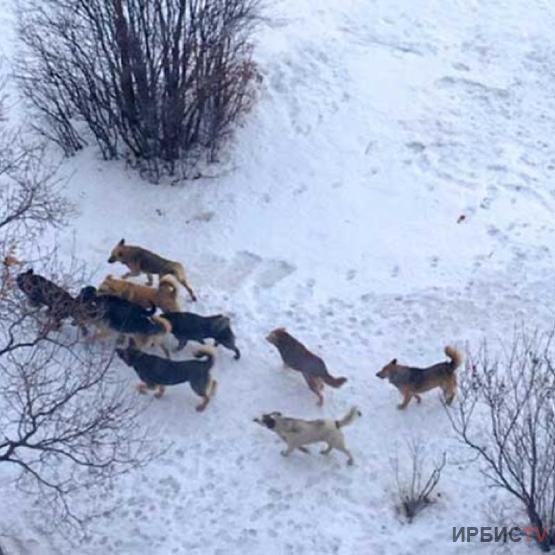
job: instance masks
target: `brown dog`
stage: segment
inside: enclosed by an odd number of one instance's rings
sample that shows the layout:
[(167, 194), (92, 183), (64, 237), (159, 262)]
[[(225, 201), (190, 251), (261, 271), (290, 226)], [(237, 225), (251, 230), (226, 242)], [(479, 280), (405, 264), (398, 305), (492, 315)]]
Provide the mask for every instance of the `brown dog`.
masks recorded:
[(121, 279), (115, 278), (109, 274), (98, 288), (99, 293), (115, 295), (135, 303), (147, 309), (154, 305), (158, 307), (164, 312), (179, 312), (180, 308), (177, 299), (177, 281), (173, 275), (167, 274), (160, 279), (158, 288), (151, 287), (137, 284)]
[(187, 281), (185, 271), (181, 263), (165, 259), (152, 252), (137, 246), (126, 245), (124, 239), (121, 239), (119, 243), (114, 247), (108, 260), (109, 263), (120, 262), (127, 266), (131, 270), (123, 276), (123, 279), (133, 276), (137, 276), (144, 272), (147, 276), (147, 285), (152, 285), (153, 281), (152, 275), (156, 274), (160, 277), (169, 274), (174, 276), (187, 290), (192, 300), (196, 302), (196, 296)]
[(422, 402), (419, 394), (438, 387), (442, 389), (446, 404), (450, 405), (454, 398), (457, 385), (455, 371), (461, 364), (463, 360), (462, 354), (454, 347), (446, 346), (444, 352), (451, 360), (447, 362), (441, 362), (426, 368), (418, 368), (400, 365), (395, 358), (375, 375), (382, 379), (388, 378), (390, 382), (397, 387), (403, 396), (403, 400), (397, 407), (402, 410), (406, 408), (413, 396), (418, 403)]
[(348, 380), (344, 377), (336, 378), (330, 375), (324, 361), (319, 357), (310, 352), (306, 347), (293, 337), (283, 328), (277, 328), (270, 333), (266, 338), (268, 342), (272, 343), (279, 351), (285, 366), (301, 372), (309, 387), (318, 396), (318, 405), (322, 406), (324, 399), (322, 393), (325, 384), (335, 388), (339, 388)]

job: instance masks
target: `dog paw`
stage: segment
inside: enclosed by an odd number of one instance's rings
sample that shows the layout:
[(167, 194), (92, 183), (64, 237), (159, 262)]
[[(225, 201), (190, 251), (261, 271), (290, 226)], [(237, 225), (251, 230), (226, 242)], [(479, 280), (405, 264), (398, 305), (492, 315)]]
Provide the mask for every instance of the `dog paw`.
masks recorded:
[(349, 459), (347, 462), (347, 466), (352, 466), (354, 465), (354, 461), (353, 459)]

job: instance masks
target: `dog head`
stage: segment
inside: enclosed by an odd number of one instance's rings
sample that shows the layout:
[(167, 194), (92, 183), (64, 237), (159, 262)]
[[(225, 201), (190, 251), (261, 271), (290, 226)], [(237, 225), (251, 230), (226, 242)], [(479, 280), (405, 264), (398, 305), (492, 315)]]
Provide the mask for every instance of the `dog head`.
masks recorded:
[(23, 272), (17, 275), (16, 280), (20, 288), (22, 284), (28, 281), (30, 277), (34, 275), (34, 270), (31, 268), (24, 272)]
[(129, 366), (131, 366), (138, 352), (139, 352), (135, 340), (131, 337), (128, 344), (126, 348), (116, 348), (115, 351), (119, 358), (125, 362)]
[(391, 374), (397, 367), (398, 366), (396, 357), (391, 362), (384, 366), (380, 371), (376, 373), (376, 377), (378, 377), (382, 379), (388, 378)]
[(96, 299), (97, 295), (97, 291), (96, 287), (92, 286), (86, 286), (81, 289), (77, 297), (78, 302), (86, 303), (90, 302)]
[(259, 417), (254, 418), (253, 421), (271, 430), (275, 429), (277, 421), (282, 415), (280, 412), (273, 412), (271, 413), (263, 414)]
[(116, 348), (115, 351), (119, 358), (122, 360), (129, 366), (132, 364), (132, 352), (129, 347), (125, 348)]
[(280, 341), (287, 333), (285, 327), (275, 328), (272, 332), (270, 332), (266, 338), (266, 340), (270, 343), (274, 345), (277, 345)]
[(108, 263), (114, 263), (118, 261), (122, 261), (122, 260), (124, 256), (124, 252), (125, 240), (121, 239), (119, 243), (112, 249), (111, 254), (108, 260)]

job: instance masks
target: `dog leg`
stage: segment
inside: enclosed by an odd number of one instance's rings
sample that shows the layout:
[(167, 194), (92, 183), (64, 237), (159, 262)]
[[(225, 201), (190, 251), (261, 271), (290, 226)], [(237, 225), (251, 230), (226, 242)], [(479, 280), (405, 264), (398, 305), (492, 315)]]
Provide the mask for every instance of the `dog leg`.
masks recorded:
[(455, 396), (456, 388), (456, 378), (454, 377), (448, 381), (445, 387), (442, 388), (443, 390), (445, 401), (448, 406), (451, 405), (453, 400)]
[(203, 397), (203, 402), (196, 407), (196, 411), (200, 412), (204, 411), (210, 400), (213, 396), (215, 393), (217, 385), (217, 381), (212, 379), (210, 384), (206, 393)]
[(306, 454), (310, 454), (310, 450), (307, 448), (303, 446), (299, 446), (301, 447), (298, 447), (298, 451), (299, 450), (304, 453)]
[(164, 395), (165, 389), (166, 388), (162, 385), (157, 385), (158, 389), (156, 393), (155, 392), (154, 397), (159, 399), (160, 398)]
[(131, 271), (131, 270), (129, 271), (123, 275), (122, 274), (122, 279), (127, 279), (130, 277), (135, 277), (140, 275), (142, 273), (138, 270), (135, 270)]
[(350, 451), (343, 445), (339, 447), (335, 447), (340, 451), (341, 451), (346, 454), (348, 458), (347, 462), (347, 466), (348, 464), (350, 466), (354, 464), (354, 459)]
[(178, 339), (178, 346), (175, 348), (174, 352), (180, 351), (181, 350), (187, 345), (188, 341), (189, 340)]
[(403, 400), (397, 407), (398, 409), (403, 410), (405, 409), (410, 402), (412, 396), (409, 390), (405, 388), (402, 392), (404, 397), (403, 396)]
[(148, 286), (152, 286), (153, 282), (153, 278), (152, 274), (147, 273), (147, 284)]
[(447, 387), (444, 391), (443, 394), (444, 392), (445, 403), (449, 406), (451, 405), (453, 401), (455, 396), (455, 392), (451, 387)]
[(309, 387), (314, 393), (318, 398), (317, 406), (322, 406), (324, 402), (324, 398), (321, 392), (323, 388), (323, 383), (321, 379), (307, 374), (303, 374), (307, 383)]
[[(234, 359), (239, 361), (241, 354), (239, 350), (236, 346), (233, 340), (225, 340), (219, 342), (226, 348), (234, 352)], [(215, 345), (219, 344), (216, 340)], [(285, 363), (284, 366), (285, 368)]]
[(137, 384), (136, 389), (138, 392), (138, 393), (143, 395), (146, 394), (148, 387), (146, 383), (140, 382), (141, 383)]
[(421, 402), (421, 398), (420, 395), (416, 394), (412, 395), (416, 398), (418, 404), (422, 403)]
[(289, 443), (287, 449), (281, 451), (281, 455), (285, 457), (289, 456), (294, 450), (295, 448), (295, 446), (289, 445)]
[(171, 359), (171, 355), (169, 350), (165, 344), (160, 344), (160, 346), (165, 355), (168, 359)]
[(328, 443), (327, 447), (321, 450), (320, 453), (323, 455), (328, 455), (331, 451), (333, 448), (333, 446), (332, 445)]
[(330, 446), (344, 453), (348, 458), (347, 464), (351, 466), (354, 462), (354, 459), (352, 455), (345, 445), (344, 438), (341, 433), (340, 437), (335, 436), (332, 440)]

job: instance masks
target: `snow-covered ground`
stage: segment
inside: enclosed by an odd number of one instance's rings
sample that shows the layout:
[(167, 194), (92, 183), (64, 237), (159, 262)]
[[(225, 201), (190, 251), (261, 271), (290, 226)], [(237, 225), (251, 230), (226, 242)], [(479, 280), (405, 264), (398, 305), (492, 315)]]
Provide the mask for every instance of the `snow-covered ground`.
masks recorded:
[[(76, 249), (99, 281), (114, 268), (105, 264), (111, 248), (121, 237), (184, 263), (200, 301), (190, 309), (203, 314), (226, 312), (232, 317), (243, 357), (239, 363), (221, 350), (215, 372), (221, 386), (205, 414), (196, 414), (189, 386), (172, 387), (161, 401), (146, 400), (145, 425), (155, 423), (161, 441), (173, 442), (164, 458), (120, 481), (114, 495), (121, 507), (79, 549), (79, 553), (142, 554), (370, 553), (403, 554), (482, 553), (491, 545), (451, 544), (452, 526), (494, 526), (489, 506), (498, 498), (454, 441), (446, 415), (435, 392), (404, 412), (397, 411), (398, 391), (375, 378), (375, 372), (393, 357), (419, 366), (441, 360), (444, 344), (475, 345), (483, 338), (505, 338), (517, 323), (550, 327), (554, 322), (553, 253), (555, 198), (555, 41), (555, 6), (544, 0), (277, 0), (267, 5), (268, 20), (259, 31), (255, 56), (264, 77), (259, 101), (237, 134), (226, 161), (212, 169), (214, 177), (170, 187), (149, 185), (119, 163), (101, 162), (93, 148), (66, 162), (62, 170), (71, 177), (67, 192), (81, 212), (59, 239), (67, 254)], [(274, 410), (301, 417), (340, 416), (356, 403), (364, 417), (345, 432), (357, 465), (347, 468), (342, 454), (280, 457), (280, 440), (251, 421), (259, 413)], [(393, 457), (404, 458), (405, 439), (420, 436), (433, 458), (447, 450), (449, 462), (439, 487), (441, 498), (410, 526), (395, 513)], [(263, 340), (268, 331), (282, 325), (325, 359), (334, 374), (348, 376), (349, 382), (339, 390), (326, 390), (326, 404), (320, 409), (298, 373), (283, 371), (276, 351)], [(43, 535), (23, 503), (2, 518), (3, 531), (9, 530), (13, 553), (76, 553), (57, 537)], [(9, 0), (0, 1), (3, 53), (14, 53)], [(501, 547), (516, 554), (527, 551), (522, 544)]]

